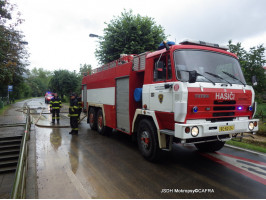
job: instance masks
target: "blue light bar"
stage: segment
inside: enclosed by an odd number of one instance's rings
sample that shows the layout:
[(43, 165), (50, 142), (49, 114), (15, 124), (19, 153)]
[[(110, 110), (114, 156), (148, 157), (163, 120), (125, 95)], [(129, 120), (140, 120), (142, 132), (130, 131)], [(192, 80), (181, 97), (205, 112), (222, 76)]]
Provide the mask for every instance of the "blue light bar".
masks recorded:
[[(162, 43), (164, 42), (160, 43), (159, 48), (158, 46), (158, 50), (164, 49), (165, 47), (166, 46)], [(175, 45), (175, 42), (171, 41), (167, 41), (167, 44), (170, 46)]]

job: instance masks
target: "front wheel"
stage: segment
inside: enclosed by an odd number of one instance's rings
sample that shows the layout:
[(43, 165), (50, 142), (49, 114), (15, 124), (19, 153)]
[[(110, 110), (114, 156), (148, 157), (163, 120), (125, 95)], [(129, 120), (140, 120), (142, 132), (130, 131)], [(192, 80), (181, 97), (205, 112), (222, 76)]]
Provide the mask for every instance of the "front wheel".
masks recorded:
[(155, 126), (151, 121), (147, 119), (144, 119), (140, 122), (137, 135), (138, 146), (141, 153), (144, 158), (150, 161), (155, 161), (159, 159), (161, 153), (161, 149), (159, 147), (158, 141), (157, 130)]
[(219, 150), (224, 147), (225, 142), (219, 141), (213, 141), (211, 142), (201, 143), (195, 144), (196, 147), (199, 151), (204, 152), (214, 152)]

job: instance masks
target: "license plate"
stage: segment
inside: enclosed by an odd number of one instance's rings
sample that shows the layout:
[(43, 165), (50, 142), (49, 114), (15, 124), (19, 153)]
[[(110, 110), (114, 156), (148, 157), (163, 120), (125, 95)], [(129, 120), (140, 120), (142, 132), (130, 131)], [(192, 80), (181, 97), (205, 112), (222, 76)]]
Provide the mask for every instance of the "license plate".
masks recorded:
[(220, 126), (219, 128), (219, 132), (230, 131), (234, 130), (234, 126)]

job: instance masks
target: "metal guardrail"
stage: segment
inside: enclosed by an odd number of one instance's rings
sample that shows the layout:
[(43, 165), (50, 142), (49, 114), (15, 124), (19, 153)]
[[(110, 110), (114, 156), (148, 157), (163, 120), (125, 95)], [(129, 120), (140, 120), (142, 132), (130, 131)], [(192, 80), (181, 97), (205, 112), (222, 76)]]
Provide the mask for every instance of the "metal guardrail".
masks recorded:
[(27, 107), (26, 108), (27, 111), (26, 116), (25, 133), (24, 133), (21, 144), (19, 159), (16, 171), (14, 184), (13, 187), (11, 195), (12, 200), (13, 199), (24, 199), (26, 194), (26, 177), (28, 165), (27, 160), (28, 149), (27, 142), (29, 140), (30, 134), (31, 121), (30, 114), (30, 109), (31, 108)]

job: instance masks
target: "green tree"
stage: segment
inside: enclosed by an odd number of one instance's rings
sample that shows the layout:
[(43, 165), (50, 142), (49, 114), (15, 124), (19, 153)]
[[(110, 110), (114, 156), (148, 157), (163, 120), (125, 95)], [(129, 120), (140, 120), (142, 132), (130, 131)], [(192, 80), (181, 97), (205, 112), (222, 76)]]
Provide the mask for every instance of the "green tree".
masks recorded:
[(32, 72), (29, 72), (29, 76), (27, 79), (28, 85), (31, 87), (32, 91), (32, 96), (43, 96), (48, 89), (49, 91), (49, 83), (52, 76), (52, 72), (50, 71), (45, 70), (42, 68), (35, 68), (30, 71)]
[(92, 70), (92, 68), (90, 64), (85, 64), (87, 63), (83, 64), (84, 65), (80, 64), (80, 67), (79, 72), (82, 77), (83, 77), (84, 75), (91, 74)]
[(10, 5), (9, 1), (5, 0), (0, 0), (0, 16), (1, 16), (0, 20), (0, 24), (2, 24), (6, 23), (7, 20), (11, 20), (12, 19), (10, 10), (11, 10), (13, 9), (9, 7), (11, 6), (12, 8), (12, 5)]
[(49, 83), (49, 88), (54, 92), (56, 92), (61, 96), (62, 100), (64, 95), (68, 96), (73, 92), (75, 92), (78, 85), (79, 84), (77, 75), (74, 73), (67, 70), (56, 70), (53, 75)]
[(139, 15), (133, 15), (132, 10), (128, 11), (124, 10), (121, 14), (121, 16), (118, 16), (111, 20), (109, 24), (105, 23), (107, 26), (104, 30), (104, 36), (99, 38), (99, 47), (96, 51), (95, 54), (100, 63), (107, 63), (117, 59), (120, 57), (120, 54), (138, 54), (143, 52), (148, 51), (156, 50), (158, 46), (166, 37), (164, 30), (161, 25), (156, 25), (154, 19), (146, 16), (144, 17)]
[(257, 96), (262, 95), (263, 91), (264, 93), (266, 89), (266, 76), (262, 67), (264, 66), (266, 62), (265, 57), (265, 49), (263, 45), (258, 45), (257, 47), (253, 47), (248, 51), (245, 50), (241, 45), (241, 43), (233, 44), (231, 40), (229, 42), (229, 51), (233, 53), (237, 54), (241, 66), (246, 80), (248, 85), (252, 85), (252, 76), (255, 74), (258, 80), (258, 85), (254, 87)]
[(77, 89), (76, 87), (75, 93), (79, 94), (81, 93), (82, 85), (82, 78), (88, 74), (91, 74), (92, 70), (92, 68), (90, 64), (86, 64), (86, 63), (82, 65), (81, 63), (80, 66), (79, 73), (77, 74), (78, 82)]
[(14, 9), (15, 5), (11, 4), (8, 0), (0, 0), (0, 76), (1, 88), (0, 95), (6, 95), (6, 91), (7, 85), (14, 85), (14, 90), (13, 95), (16, 97), (22, 93), (19, 89), (20, 84), (25, 80), (23, 76), (26, 70), (25, 68), (28, 64), (27, 60), (28, 54), (25, 48), (25, 44), (28, 44), (24, 40), (24, 36), (21, 32), (16, 30), (17, 26), (22, 23), (23, 19), (20, 19), (20, 13), (15, 18), (11, 16), (14, 14)]

